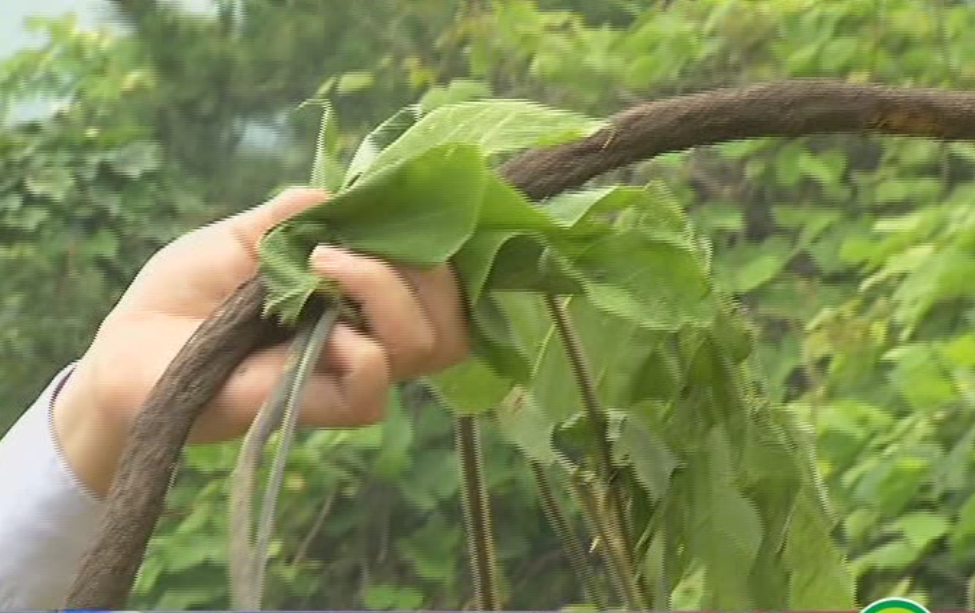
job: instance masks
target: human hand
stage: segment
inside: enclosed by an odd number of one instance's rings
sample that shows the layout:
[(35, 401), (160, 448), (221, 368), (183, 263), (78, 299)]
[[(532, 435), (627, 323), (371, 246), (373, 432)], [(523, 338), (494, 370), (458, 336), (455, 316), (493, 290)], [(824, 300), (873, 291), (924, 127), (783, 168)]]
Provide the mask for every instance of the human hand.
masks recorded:
[[(54, 423), (59, 442), (75, 473), (95, 492), (102, 495), (109, 489), (130, 425), (153, 387), (191, 334), (231, 294), (258, 271), (257, 246), (264, 233), (279, 222), (326, 200), (325, 192), (294, 187), (256, 208), (181, 236), (150, 259), (104, 322), (54, 405)], [(379, 420), (392, 383), (435, 372), (463, 360), (468, 353), (466, 324), (458, 285), (448, 265), (426, 270), (392, 266), (382, 261), (335, 248), (318, 248), (309, 259), (312, 269), (336, 281), (348, 297), (360, 302), (370, 334), (341, 323), (333, 331), (301, 405), (302, 425), (335, 427), (365, 425)], [(257, 352), (243, 361), (196, 422), (189, 441), (197, 443), (225, 441), (244, 434), (282, 371), (289, 347), (283, 343)]]

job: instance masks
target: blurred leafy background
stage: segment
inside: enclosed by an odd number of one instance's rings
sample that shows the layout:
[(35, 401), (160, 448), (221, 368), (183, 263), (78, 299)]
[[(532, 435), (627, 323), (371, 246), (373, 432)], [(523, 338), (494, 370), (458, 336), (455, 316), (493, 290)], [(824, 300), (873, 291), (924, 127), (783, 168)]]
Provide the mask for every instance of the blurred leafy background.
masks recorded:
[[(204, 13), (160, 0), (99, 0), (104, 23), (84, 26), (72, 15), (29, 22), (43, 42), (3, 58), (0, 72), (0, 433), (16, 419), (57, 370), (78, 356), (136, 271), (155, 249), (183, 231), (254, 204), (282, 185), (305, 182), (317, 127), (317, 112), (297, 106), (310, 97), (330, 97), (340, 117), (342, 150), (350, 152), (366, 130), (405, 104), (475, 96), (524, 97), (602, 117), (645, 99), (787, 77), (822, 77), (896, 85), (972, 89), (975, 79), (975, 3), (956, 0), (383, 0), (214, 0)], [(721, 283), (741, 298), (762, 330), (759, 355), (773, 400), (795, 406), (816, 434), (821, 469), (841, 521), (837, 534), (857, 575), (859, 601), (901, 594), (938, 609), (973, 608), (975, 551), (975, 144), (878, 137), (818, 136), (793, 140), (757, 139), (669, 155), (617, 174), (621, 181), (663, 180), (713, 241)], [(274, 608), (457, 609), (471, 604), (449, 417), (420, 392), (406, 387), (395, 398), (386, 424), (353, 431), (312, 432), (303, 437), (290, 465), (266, 606)], [(142, 609), (215, 609), (226, 608), (226, 482), (237, 448), (232, 444), (190, 450), (139, 579), (135, 607)], [(509, 608), (553, 609), (582, 599), (544, 518), (527, 470), (489, 428), (485, 448)], [(675, 597), (674, 608), (695, 609), (701, 595), (691, 581)], [(25, 104), (59, 100), (52, 112), (25, 118), (18, 112)]]

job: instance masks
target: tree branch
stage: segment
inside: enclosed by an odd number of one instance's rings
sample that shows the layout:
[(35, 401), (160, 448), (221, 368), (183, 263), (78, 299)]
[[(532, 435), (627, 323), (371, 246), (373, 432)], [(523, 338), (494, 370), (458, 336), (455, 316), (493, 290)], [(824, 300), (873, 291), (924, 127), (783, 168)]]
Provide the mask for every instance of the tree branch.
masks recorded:
[[(881, 87), (824, 80), (796, 80), (694, 94), (642, 104), (612, 118), (609, 127), (588, 138), (568, 144), (524, 153), (502, 166), (501, 174), (533, 199), (542, 199), (581, 185), (604, 173), (663, 153), (745, 138), (833, 133), (880, 133), (954, 140), (975, 140), (975, 93)], [(69, 597), (67, 607), (123, 609), (150, 536), (157, 522), (179, 453), (200, 410), (212, 399), (239, 363), (274, 335), (274, 325), (259, 318), (264, 294), (260, 283), (253, 280), (242, 287), (194, 335), (177, 356), (150, 395), (135, 423), (107, 504), (108, 509), (96, 542), (86, 557)]]

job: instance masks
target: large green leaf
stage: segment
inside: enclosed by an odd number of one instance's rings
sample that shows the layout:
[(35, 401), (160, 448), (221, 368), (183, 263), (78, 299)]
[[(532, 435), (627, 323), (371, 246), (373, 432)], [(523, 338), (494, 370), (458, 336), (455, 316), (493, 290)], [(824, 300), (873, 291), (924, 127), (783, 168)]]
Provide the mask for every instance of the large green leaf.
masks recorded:
[(719, 428), (713, 428), (707, 438), (705, 444), (688, 467), (690, 486), (690, 531), (688, 544), (693, 554), (704, 563), (708, 588), (706, 607), (718, 610), (746, 609), (753, 606), (748, 578), (757, 556), (764, 535), (760, 518), (752, 502), (742, 494), (735, 483), (731, 449), (726, 434)]
[(338, 159), (338, 131), (334, 108), (328, 101), (321, 102), (323, 109), (319, 132), (316, 144), (316, 152), (310, 182), (310, 186), (326, 189), (334, 193), (341, 189), (345, 178), (345, 170)]
[(678, 465), (679, 460), (660, 437), (641, 424), (632, 416), (628, 416), (618, 422), (618, 431), (609, 433), (613, 443), (614, 462), (620, 465), (631, 465), (637, 478), (650, 494), (655, 502), (662, 500), (669, 489), (671, 474)]
[(535, 146), (556, 144), (585, 136), (599, 129), (606, 122), (594, 120), (572, 112), (549, 108), (531, 101), (495, 99), (460, 103), (439, 107), (423, 117), (378, 155), (367, 172), (399, 163), (428, 149), (449, 143), (463, 143), (476, 144), (489, 156)]
[(322, 206), (312, 208), (279, 225), (266, 235), (261, 244), (261, 271), (268, 285), (267, 310), (280, 316), (283, 322), (293, 322), (311, 294), (323, 285), (321, 278), (307, 271), (307, 257), (318, 243), (331, 242), (396, 261), (425, 266), (443, 263), (458, 250), (474, 231), (488, 173), (476, 148), (460, 145), (448, 145), (432, 149), (399, 165), (371, 175)]
[(378, 126), (364, 138), (350, 161), (345, 178), (345, 187), (349, 186), (371, 167), (380, 153), (418, 121), (422, 114), (421, 110), (418, 105), (411, 105), (402, 109)]

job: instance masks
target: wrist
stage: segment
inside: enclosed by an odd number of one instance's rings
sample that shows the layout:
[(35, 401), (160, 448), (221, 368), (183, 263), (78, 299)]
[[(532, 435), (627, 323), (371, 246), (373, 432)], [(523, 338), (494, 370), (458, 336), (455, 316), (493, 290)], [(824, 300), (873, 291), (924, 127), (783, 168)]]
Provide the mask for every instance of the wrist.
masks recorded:
[(68, 467), (83, 486), (100, 498), (106, 495), (114, 478), (125, 441), (124, 427), (111, 417), (111, 412), (101, 406), (86, 363), (83, 359), (77, 365), (54, 399), (52, 407), (52, 417), (55, 440)]

